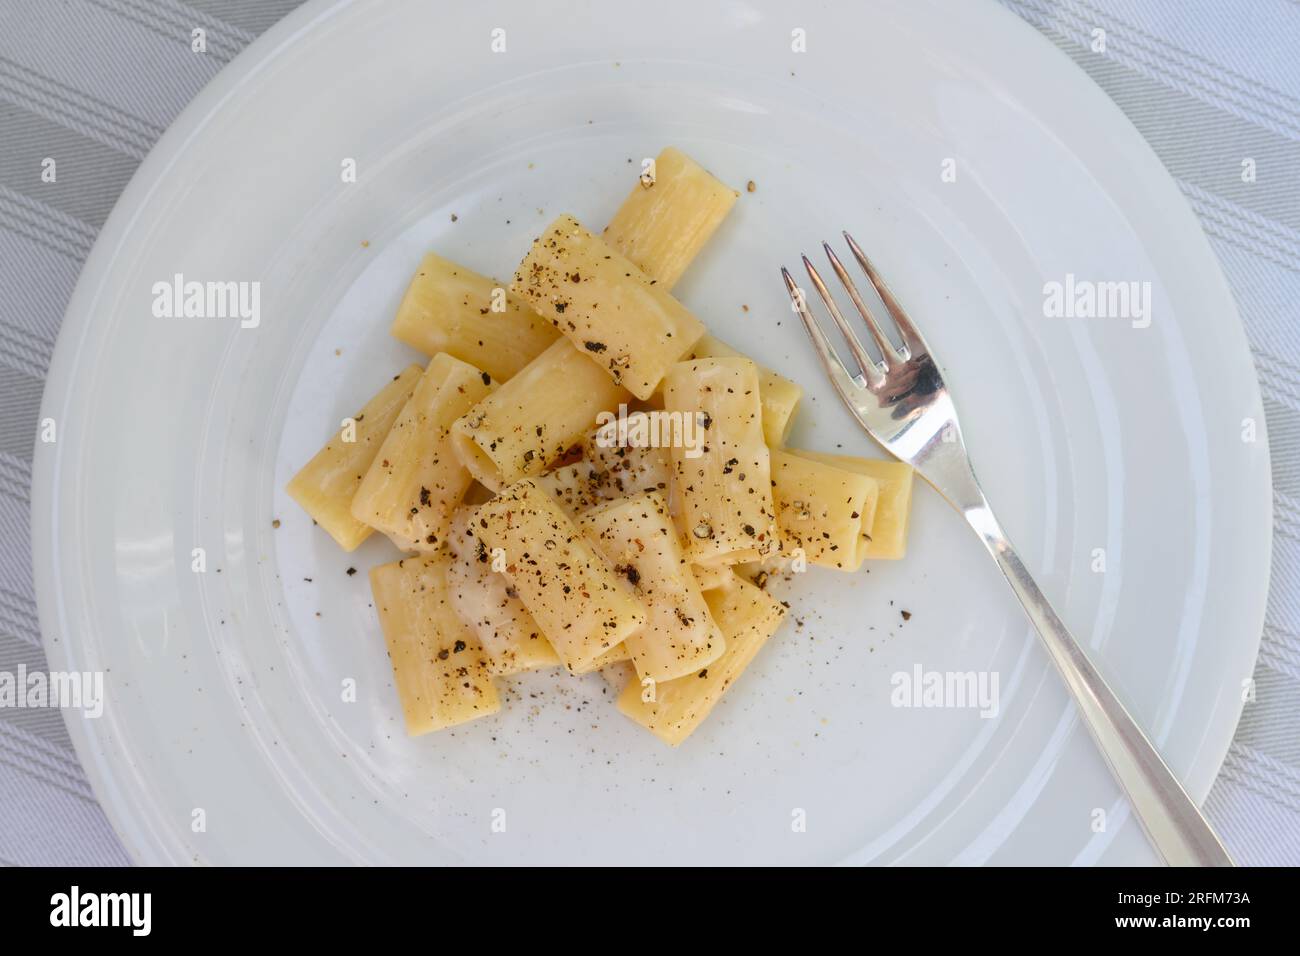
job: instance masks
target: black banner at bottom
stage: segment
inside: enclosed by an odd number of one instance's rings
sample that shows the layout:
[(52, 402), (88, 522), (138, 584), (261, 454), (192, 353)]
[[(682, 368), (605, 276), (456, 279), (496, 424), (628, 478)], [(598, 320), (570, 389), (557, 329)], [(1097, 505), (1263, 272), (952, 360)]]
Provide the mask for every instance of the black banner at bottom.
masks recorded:
[(822, 934), (841, 928), (864, 940), (877, 928), (892, 935), (907, 926), (923, 931), (927, 943), (997, 930), (1054, 931), (1071, 940), (1104, 937), (1173, 940), (1200, 934), (1230, 945), (1250, 932), (1286, 928), (1294, 914), (1283, 911), (1291, 872), (1263, 870), (798, 869), (595, 870), (564, 869), (360, 870), (250, 869), (0, 870), (0, 920), (8, 942), (77, 934), (84, 943), (93, 937), (243, 943), (284, 938), (298, 944), (379, 941), (398, 934), (430, 932), (431, 945), (449, 931), (486, 930), (493, 941), (517, 931), (540, 943), (538, 933), (576, 927), (589, 943), (635, 940), (642, 932), (660, 936), (676, 929), (718, 934), (734, 943), (740, 938), (764, 939), (774, 929)]

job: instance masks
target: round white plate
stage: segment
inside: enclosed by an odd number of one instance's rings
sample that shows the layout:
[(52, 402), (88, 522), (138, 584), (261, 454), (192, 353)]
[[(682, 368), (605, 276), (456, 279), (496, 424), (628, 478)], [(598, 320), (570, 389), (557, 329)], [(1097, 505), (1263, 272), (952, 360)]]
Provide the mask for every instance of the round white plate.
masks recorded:
[[(563, 210), (599, 228), (630, 189), (641, 158), (676, 143), (734, 186), (755, 183), (676, 292), (719, 334), (807, 388), (793, 445), (875, 454), (816, 370), (777, 271), (847, 227), (871, 253), (943, 358), (986, 490), (1044, 587), (1197, 798), (1206, 794), (1232, 736), (1256, 651), (1268, 576), (1271, 488), (1261, 405), (1242, 328), (1208, 244), (1165, 171), (1117, 109), (1060, 53), (995, 4), (888, 2), (817, 10), (742, 3), (577, 4), (559, 16), (547, 5), (318, 2), (303, 7), (253, 45), (197, 98), (145, 162), (100, 236), (65, 320), (42, 412), (57, 423), (58, 442), (40, 447), (35, 469), (34, 546), (42, 623), (51, 669), (106, 671), (108, 707), (100, 720), (69, 717), (77, 752), (126, 847), (139, 862), (696, 862), (1115, 863), (1153, 860), (1012, 597), (975, 539), (928, 487), (918, 488), (909, 557), (851, 577), (813, 571), (778, 586), (794, 617), (689, 743), (673, 752), (616, 714), (602, 682), (539, 674), (512, 683), (503, 714), (436, 736), (406, 739), (364, 571), (395, 553), (377, 539), (345, 556), (280, 491), (287, 478), (380, 383), (417, 357), (386, 335), (399, 295), (426, 248), (490, 274), (508, 275), (542, 225)], [(179, 273), (192, 280), (260, 282), (261, 320), (154, 318), (152, 286)], [(1048, 318), (1042, 288), (1066, 279), (1151, 283), (1150, 327), (1122, 318)], [(998, 675), (999, 711), (892, 707), (893, 676), (914, 670)]]

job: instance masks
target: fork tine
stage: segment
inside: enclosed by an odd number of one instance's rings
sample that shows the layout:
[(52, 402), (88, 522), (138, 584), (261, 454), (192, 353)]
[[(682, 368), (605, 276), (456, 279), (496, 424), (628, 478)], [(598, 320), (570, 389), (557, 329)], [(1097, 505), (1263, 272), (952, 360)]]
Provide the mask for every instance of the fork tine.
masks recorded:
[(877, 364), (862, 346), (856, 335), (840, 312), (834, 300), (814, 266), (806, 256), (801, 256), (802, 260), (807, 272), (848, 346), (864, 377), (870, 382), (873, 371), (879, 377), (879, 370)]
[(837, 390), (846, 402), (853, 402), (853, 392), (860, 387), (845, 367), (808, 308), (803, 295), (786, 268), (782, 267), (781, 272), (792, 301), (800, 316), (822, 364)]
[(868, 327), (877, 346), (881, 351), (883, 363), (887, 371), (898, 359), (898, 353), (896, 348), (884, 333), (882, 329), (863, 301), (851, 278), (828, 243), (823, 242), (823, 247), (834, 270), (849, 294), (858, 311)]
[(929, 353), (929, 348), (920, 332), (888, 287), (868, 258), (849, 233), (843, 232), (844, 237), (858, 262), (866, 274), (899, 329), (904, 343), (911, 355), (915, 356)]

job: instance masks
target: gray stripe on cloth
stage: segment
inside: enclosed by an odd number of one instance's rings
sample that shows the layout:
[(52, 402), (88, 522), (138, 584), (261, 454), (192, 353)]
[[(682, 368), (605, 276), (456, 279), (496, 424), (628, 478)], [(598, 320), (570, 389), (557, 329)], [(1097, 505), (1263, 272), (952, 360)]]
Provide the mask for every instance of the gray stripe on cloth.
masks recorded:
[(301, 4), (301, 0), (186, 0), (184, 5), (198, 11), (204, 12), (232, 27), (237, 27), (250, 39), (260, 34)]
[[(1122, 47), (1123, 34), (1113, 24), (1108, 32), (1108, 51), (1105, 56), (1090, 52), (1090, 32), (1096, 21), (1084, 27), (1067, 28), (1054, 19), (1049, 37), (1087, 71), (1129, 117), (1174, 177), (1295, 229), (1300, 228), (1300, 152), (1300, 101), (1277, 113), (1287, 121), (1284, 129), (1267, 117), (1246, 111), (1239, 115), (1228, 115), (1185, 88), (1175, 90), (1155, 77), (1138, 74), (1110, 57)], [(1041, 0), (1002, 0), (1015, 10), (1035, 10), (1045, 5)], [(1243, 182), (1241, 161), (1254, 158), (1256, 182)]]
[[(10, 191), (46, 205), (96, 230), (102, 225), (138, 165), (139, 157), (126, 154), (42, 115), (0, 100), (0, 126), (6, 133), (0, 140), (0, 180)], [(7, 204), (0, 207), (0, 223), (7, 228), (31, 230), (31, 217)], [(51, 229), (43, 238), (55, 249), (69, 249), (73, 240)], [(54, 159), (56, 182), (42, 182), (43, 160)]]
[(0, 455), (6, 455), (17, 459), (31, 461), (43, 388), (43, 383), (40, 379), (0, 364), (0, 395), (4, 395), (4, 401), (0, 403)]
[[(7, 632), (34, 647), (42, 647), (34, 599), (30, 593), (16, 591), (9, 588), (0, 588), (0, 633)], [(0, 662), (7, 660), (0, 657)]]
[(1258, 865), (1293, 865), (1300, 856), (1300, 831), (1295, 827), (1292, 807), (1298, 783), (1286, 768), (1245, 744), (1234, 742), (1215, 785), (1205, 805), (1205, 810), (1239, 863), (1252, 863)]
[(0, 452), (0, 499), (7, 498), (19, 503), (25, 508), (30, 508), (31, 460), (22, 459)]
[(241, 41), (236, 37), (243, 31), (238, 31), (193, 9), (154, 0), (84, 0), (126, 21), (141, 27), (168, 41), (182, 41), (189, 47), (194, 39), (193, 30), (202, 28), (205, 53), (219, 66), (224, 66), (247, 44), (248, 39)]
[[(125, 117), (100, 102), (96, 102), (5, 57), (0, 57), (0, 98), (49, 120), (51, 124), (65, 127), (137, 161), (141, 161), (155, 138), (139, 132)], [(10, 127), (11, 118), (5, 125), (8, 139), (19, 133)]]
[(109, 134), (133, 138), (145, 151), (223, 64), (210, 54), (192, 52), (189, 33), (163, 34), (142, 28), (87, 0), (66, 0), (41, 6), (38, 16), (12, 0), (0, 4), (0, 53), (27, 83), (47, 92), (73, 111), (74, 122), (108, 124)]
[[(1000, 0), (1005, 5), (1032, 24), (1083, 65), (1080, 51), (1087, 51), (1087, 57), (1104, 57), (1123, 69), (1126, 83), (1145, 76), (1197, 96), (1221, 111), (1271, 129), (1289, 138), (1300, 136), (1300, 105), (1288, 94), (1219, 67), (1205, 67), (1202, 58), (1154, 38), (1134, 25), (1131, 19), (1114, 11), (1123, 4), (1111, 3), (1104, 10), (1092, 4), (1067, 0)], [(1092, 54), (1093, 30), (1105, 30), (1106, 53)], [(1114, 93), (1101, 82), (1108, 71), (1099, 63), (1085, 65), (1107, 92)]]

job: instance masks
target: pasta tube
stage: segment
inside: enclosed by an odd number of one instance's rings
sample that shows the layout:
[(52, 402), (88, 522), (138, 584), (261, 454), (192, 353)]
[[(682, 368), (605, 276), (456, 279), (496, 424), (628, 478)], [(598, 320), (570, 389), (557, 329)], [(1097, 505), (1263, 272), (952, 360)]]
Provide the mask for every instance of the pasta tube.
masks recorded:
[[(784, 444), (793, 423), (794, 415), (801, 400), (803, 391), (799, 385), (774, 371), (756, 363), (758, 369), (760, 396), (762, 401), (764, 438), (769, 446), (776, 447)], [(704, 335), (691, 350), (689, 358), (707, 358), (738, 357), (743, 355), (712, 335)]]
[(721, 655), (726, 645), (721, 632), (711, 617), (689, 563), (684, 558), (676, 530), (669, 515), (665, 495), (654, 491), (613, 502), (580, 515), (576, 525), (595, 545), (600, 552), (635, 588), (648, 610), (646, 625), (626, 637), (624, 641), (639, 676), (664, 682), (696, 671)]
[(879, 485), (877, 504), (870, 532), (870, 540), (864, 556), (868, 559), (901, 559), (905, 556), (913, 483), (914, 469), (902, 461), (882, 460), (799, 450), (791, 453), (810, 460), (823, 462), (873, 478)]
[(446, 552), (430, 555), (421, 555), (373, 568), (369, 574), (374, 600), (385, 639), (407, 731), (412, 736), (434, 731), (499, 711), (500, 699), (488, 669), (487, 657), (475, 634), (463, 625), (447, 601)]
[(452, 444), (460, 461), (478, 481), (496, 492), (522, 478), (538, 475), (582, 440), (594, 426), (598, 414), (627, 400), (628, 393), (609, 379), (599, 368), (560, 338), (523, 369), (461, 417), (452, 427)]
[(558, 217), (535, 242), (516, 273), (511, 288), (557, 328), (580, 351), (641, 400), (652, 396), (667, 370), (686, 353), (705, 332), (704, 326), (682, 305), (636, 267), (579, 224), (571, 215)]
[(665, 411), (701, 416), (705, 437), (702, 449), (671, 448), (674, 487), (686, 533), (688, 558), (697, 564), (732, 564), (759, 559), (779, 549), (771, 485), (769, 450), (763, 440), (757, 367), (746, 358), (699, 359), (675, 365), (664, 381)]
[(605, 484), (612, 489), (611, 498), (654, 489), (668, 491), (671, 479), (670, 449), (682, 430), (669, 427), (666, 435), (658, 433), (653, 424), (652, 414), (644, 411), (627, 412), (626, 406), (621, 406), (618, 415), (604, 411), (601, 416), (610, 418), (587, 436), (582, 448), (583, 457), (604, 476)]
[(620, 694), (628, 684), (636, 682), (637, 678), (636, 671), (630, 660), (612, 663), (599, 669), (600, 675), (615, 695)]
[(625, 663), (631, 663), (631, 654), (625, 642), (619, 644), (600, 655), (595, 661), (578, 673), (589, 673), (595, 671), (599, 671)]
[(559, 657), (505, 576), (492, 570), (492, 557), (487, 547), (473, 532), (477, 508), (463, 507), (457, 510), (450, 527), (448, 542), (450, 557), (447, 572), (449, 598), (460, 619), (474, 631), (488, 654), (490, 673), (506, 676), (533, 669), (560, 665)]
[(567, 514), (575, 516), (606, 501), (606, 476), (596, 467), (584, 460), (557, 468), (533, 479), (537, 485), (551, 495)]
[[(617, 428), (601, 426), (586, 437), (581, 448), (583, 459), (572, 464), (559, 467), (536, 478), (537, 484), (553, 495), (566, 512), (575, 515), (608, 501), (651, 490), (669, 491), (671, 476), (671, 469), (666, 450), (656, 447), (632, 447), (617, 444)], [(632, 413), (632, 417), (645, 413)]]
[(656, 157), (653, 178), (643, 175), (619, 209), (602, 235), (605, 241), (649, 276), (671, 289), (724, 219), (736, 201), (737, 194), (676, 148), (668, 146)]
[(443, 352), (431, 361), (380, 447), (350, 505), (353, 518), (387, 534), (397, 546), (409, 551), (433, 551), (443, 542), (452, 514), (473, 480), (449, 445), (449, 427), (494, 388), (488, 374)]
[(285, 491), (346, 551), (352, 551), (372, 533), (372, 528), (354, 517), (351, 512), (351, 502), (385, 437), (415, 388), (423, 370), (417, 365), (412, 365), (385, 385), (288, 483)]
[(785, 611), (780, 603), (752, 584), (737, 575), (734, 586), (707, 592), (705, 598), (711, 613), (722, 629), (727, 646), (723, 655), (698, 672), (664, 683), (655, 683), (645, 679), (627, 684), (617, 702), (620, 711), (672, 746), (677, 746), (695, 731), (752, 660), (767, 640), (780, 627)]
[(701, 591), (706, 591), (730, 586), (734, 581), (735, 577), (730, 566), (724, 565), (711, 566), (707, 565), (693, 565), (692, 570)]
[(479, 508), (475, 533), (490, 549), (502, 548), (506, 574), (521, 599), (567, 667), (577, 674), (593, 669), (600, 657), (646, 623), (647, 611), (630, 584), (616, 573), (581, 534), (551, 495), (531, 480), (522, 480)]
[(499, 382), (509, 379), (559, 337), (554, 327), (517, 298), (508, 294), (504, 285), (431, 253), (424, 256), (404, 295), (390, 329), (392, 336), (432, 357), (442, 351), (483, 370)]
[(788, 555), (796, 548), (802, 549), (806, 560), (811, 563), (846, 571), (857, 571), (866, 555), (872, 540), (872, 529), (880, 486), (874, 478), (830, 463), (799, 456), (781, 449), (771, 449), (773, 498), (784, 551)]

